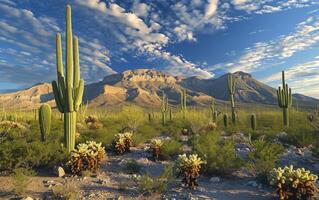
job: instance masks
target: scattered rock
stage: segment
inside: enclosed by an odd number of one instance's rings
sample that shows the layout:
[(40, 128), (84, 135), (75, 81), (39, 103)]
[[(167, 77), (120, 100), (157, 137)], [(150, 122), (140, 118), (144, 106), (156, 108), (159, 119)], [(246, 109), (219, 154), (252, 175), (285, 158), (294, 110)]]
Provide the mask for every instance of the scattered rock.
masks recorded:
[(216, 183), (220, 182), (220, 178), (218, 177), (212, 177), (211, 179), (210, 177), (210, 182), (215, 183)]

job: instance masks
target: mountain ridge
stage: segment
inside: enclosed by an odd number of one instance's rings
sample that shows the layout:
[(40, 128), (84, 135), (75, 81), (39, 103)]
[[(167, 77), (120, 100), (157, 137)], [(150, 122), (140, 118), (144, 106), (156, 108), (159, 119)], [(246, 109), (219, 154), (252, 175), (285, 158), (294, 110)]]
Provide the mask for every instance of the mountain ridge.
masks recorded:
[[(228, 73), (221, 76), (215, 79), (200, 79), (196, 77), (189, 77), (173, 76), (157, 70), (151, 69), (138, 69), (134, 70), (127, 70), (122, 73), (114, 74), (107, 76), (102, 80), (85, 86), (84, 102), (88, 101), (90, 105), (95, 107), (104, 106), (110, 106), (123, 105), (131, 103), (147, 107), (159, 107), (161, 104), (162, 91), (169, 97), (169, 103), (174, 106), (178, 106), (179, 103), (180, 93), (183, 89), (187, 90), (188, 105), (197, 105), (201, 106), (209, 104), (213, 98), (220, 103), (228, 101), (227, 80)], [(269, 86), (253, 78), (251, 74), (239, 71), (232, 74), (236, 81), (235, 98), (237, 102), (273, 105), (277, 105), (276, 89)], [(0, 104), (10, 108), (15, 108), (18, 106), (26, 109), (30, 109), (38, 106), (42, 103), (48, 103), (53, 106), (55, 105), (52, 91), (51, 84), (47, 83), (39, 83), (29, 88), (11, 93), (0, 94)], [(319, 104), (319, 100), (314, 98), (299, 94), (293, 94), (293, 100), (295, 105), (302, 106), (310, 105), (314, 107)]]

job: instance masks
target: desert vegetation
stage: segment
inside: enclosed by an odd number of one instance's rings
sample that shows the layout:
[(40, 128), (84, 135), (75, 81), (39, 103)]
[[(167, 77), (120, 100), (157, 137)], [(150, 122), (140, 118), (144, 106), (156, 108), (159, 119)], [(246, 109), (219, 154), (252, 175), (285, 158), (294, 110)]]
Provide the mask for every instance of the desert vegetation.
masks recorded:
[[(57, 53), (57, 81), (52, 82), (56, 106), (51, 108), (47, 103), (35, 110), (9, 110), (3, 109), (0, 113), (0, 166), (1, 174), (0, 183), (10, 180), (8, 186), (0, 189), (8, 192), (0, 196), (4, 198), (33, 196), (32, 184), (40, 180), (46, 184), (36, 197), (66, 199), (95, 198), (95, 194), (100, 194), (99, 198), (111, 197), (140, 198), (147, 197), (154, 198), (169, 198), (184, 199), (185, 195), (197, 190), (205, 185), (208, 190), (213, 188), (223, 180), (230, 184), (234, 182), (241, 186), (254, 187), (256, 194), (269, 193), (264, 199), (315, 199), (318, 195), (318, 184), (316, 175), (319, 171), (318, 161), (319, 147), (318, 129), (319, 125), (319, 110), (313, 111), (297, 109), (293, 106), (291, 91), (285, 82), (284, 71), (282, 86), (278, 90), (278, 106), (274, 105), (265, 109), (261, 106), (242, 107), (235, 102), (236, 79), (232, 75), (228, 75), (228, 86), (227, 93), (229, 97), (230, 110), (227, 102), (217, 104), (213, 98), (210, 105), (194, 106), (188, 105), (188, 96), (186, 88), (180, 91), (180, 102), (172, 104), (164, 91), (161, 95), (161, 106), (153, 109), (132, 105), (123, 105), (116, 108), (96, 108), (82, 102), (84, 83), (80, 78), (78, 39), (72, 36), (71, 25), (71, 8), (67, 6), (66, 49), (65, 70), (63, 69), (61, 35), (56, 35)], [(107, 193), (96, 192), (97, 188)], [(215, 195), (207, 193), (209, 199)], [(54, 178), (54, 184), (49, 181)]]

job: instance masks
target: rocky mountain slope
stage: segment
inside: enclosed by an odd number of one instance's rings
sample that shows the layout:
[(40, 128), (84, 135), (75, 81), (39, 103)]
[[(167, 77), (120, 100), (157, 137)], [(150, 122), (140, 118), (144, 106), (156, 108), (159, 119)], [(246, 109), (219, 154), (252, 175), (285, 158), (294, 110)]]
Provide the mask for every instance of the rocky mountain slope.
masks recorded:
[[(227, 74), (215, 79), (199, 79), (195, 77), (186, 78), (182, 77), (175, 77), (155, 70), (147, 69), (139, 69), (137, 70), (129, 70), (119, 74), (114, 74), (106, 77), (101, 81), (86, 85), (85, 89), (84, 100), (89, 102), (91, 106), (105, 106), (129, 104), (132, 103), (147, 107), (155, 107), (160, 106), (162, 93), (164, 91), (168, 96), (171, 104), (178, 106), (180, 99), (180, 93), (182, 89), (186, 89), (188, 96), (188, 105), (205, 105), (210, 103), (213, 97), (219, 102), (228, 101), (227, 82)], [(235, 97), (237, 102), (267, 104), (276, 105), (277, 101), (276, 93), (276, 89), (273, 88), (254, 79), (250, 74), (242, 72), (237, 72), (233, 74), (236, 80), (236, 90)], [(34, 86), (28, 89), (6, 94), (0, 94), (0, 106), (2, 103), (5, 107), (14, 108), (20, 107), (25, 108), (31, 108), (37, 106), (41, 103), (47, 102), (54, 104), (51, 85), (47, 83), (42, 83)], [(299, 94), (293, 94), (294, 104), (299, 106), (306, 105), (310, 105), (315, 106), (319, 104), (319, 100)]]

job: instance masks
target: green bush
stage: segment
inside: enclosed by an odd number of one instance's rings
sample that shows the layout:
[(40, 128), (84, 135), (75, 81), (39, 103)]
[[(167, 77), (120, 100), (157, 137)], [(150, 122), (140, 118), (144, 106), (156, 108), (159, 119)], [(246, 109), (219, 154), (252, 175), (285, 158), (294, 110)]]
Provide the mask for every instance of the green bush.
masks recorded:
[(182, 153), (182, 144), (179, 142), (175, 140), (167, 140), (166, 142), (165, 140), (161, 148), (161, 153), (160, 157), (165, 160), (169, 160), (173, 158), (175, 156)]
[(257, 140), (252, 143), (253, 150), (252, 151), (248, 153), (248, 156), (247, 167), (252, 174), (257, 177), (259, 181), (264, 182), (265, 182), (267, 178), (267, 174), (276, 166), (276, 162), (279, 158), (282, 152), (283, 152), (283, 148), (281, 144), (270, 143), (263, 140)]
[(35, 172), (31, 170), (24, 168), (17, 168), (15, 169), (14, 169), (12, 174), (11, 176), (13, 180), (13, 185), (14, 187), (13, 191), (16, 195), (20, 195), (24, 193), (27, 189), (27, 188), (31, 181), (30, 178), (30, 176), (34, 176), (35, 174)]
[(136, 160), (132, 159), (128, 159), (130, 160), (126, 160), (124, 163), (124, 169), (127, 173), (132, 174), (138, 174), (140, 172), (141, 168), (141, 167)]
[(215, 174), (225, 176), (223, 175), (228, 175), (232, 172), (240, 168), (243, 164), (242, 160), (236, 155), (235, 148), (235, 144), (233, 141), (227, 140), (223, 142), (219, 142), (219, 135), (216, 132), (207, 134), (194, 138), (193, 143), (195, 152), (202, 158), (207, 161), (207, 164), (203, 166), (203, 172), (210, 175)]
[(289, 128), (287, 131), (288, 135), (286, 143), (302, 148), (303, 147), (309, 147), (309, 146), (314, 144), (317, 138), (318, 137), (316, 132), (310, 127), (300, 126), (293, 128)]
[(159, 177), (152, 177), (148, 174), (145, 174), (141, 176), (137, 175), (133, 175), (132, 177), (133, 183), (134, 181), (137, 186), (137, 192), (140, 194), (145, 195), (149, 195), (155, 193), (161, 193), (167, 190), (168, 185), (173, 182), (174, 179), (173, 174), (173, 169), (172, 165), (171, 165), (164, 167), (164, 170)]
[(66, 182), (66, 184), (62, 185), (57, 185), (52, 188), (52, 197), (53, 199), (70, 200), (75, 200), (79, 199), (79, 189), (78, 185), (74, 182)]
[(28, 143), (24, 140), (15, 140), (11, 142), (5, 142), (1, 144), (0, 153), (0, 170), (12, 170), (18, 167), (22, 167), (34, 169), (40, 167), (52, 167), (58, 164), (62, 163), (66, 160), (67, 154), (61, 147), (61, 145), (57, 142), (45, 142), (43, 143), (38, 141), (34, 142)]

